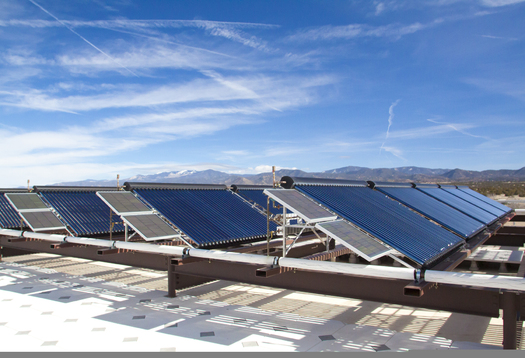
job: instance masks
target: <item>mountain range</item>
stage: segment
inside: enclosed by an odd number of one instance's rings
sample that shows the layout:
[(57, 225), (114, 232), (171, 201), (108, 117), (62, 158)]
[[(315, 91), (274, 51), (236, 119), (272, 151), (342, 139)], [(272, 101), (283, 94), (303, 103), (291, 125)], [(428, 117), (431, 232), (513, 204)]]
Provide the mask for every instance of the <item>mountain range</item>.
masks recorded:
[[(382, 168), (374, 169), (364, 167), (348, 166), (321, 172), (307, 172), (299, 170), (283, 169), (276, 171), (275, 180), (279, 180), (282, 176), (328, 178), (337, 179), (364, 180), (400, 182), (441, 183), (491, 181), (525, 181), (525, 167), (517, 170), (498, 170), (470, 171), (459, 169), (434, 169), (415, 167)], [(196, 171), (192, 170), (182, 170), (184, 171), (165, 172), (149, 175), (136, 175), (129, 178), (120, 180), (120, 186), (125, 182), (189, 183), (212, 184), (226, 184), (271, 185), (273, 181), (273, 173), (247, 174), (230, 174), (213, 170)], [(54, 185), (75, 186), (117, 186), (117, 180), (94, 180), (88, 179), (83, 181), (58, 183)]]

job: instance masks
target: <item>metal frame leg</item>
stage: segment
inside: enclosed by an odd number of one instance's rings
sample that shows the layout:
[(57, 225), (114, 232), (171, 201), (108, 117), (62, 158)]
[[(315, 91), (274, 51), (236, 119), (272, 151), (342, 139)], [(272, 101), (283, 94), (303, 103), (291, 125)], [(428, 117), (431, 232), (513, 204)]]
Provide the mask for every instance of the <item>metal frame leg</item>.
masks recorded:
[(514, 292), (504, 292), (502, 298), (503, 320), (503, 349), (517, 349), (517, 321), (518, 309), (517, 309), (519, 301), (518, 300), (518, 295)]

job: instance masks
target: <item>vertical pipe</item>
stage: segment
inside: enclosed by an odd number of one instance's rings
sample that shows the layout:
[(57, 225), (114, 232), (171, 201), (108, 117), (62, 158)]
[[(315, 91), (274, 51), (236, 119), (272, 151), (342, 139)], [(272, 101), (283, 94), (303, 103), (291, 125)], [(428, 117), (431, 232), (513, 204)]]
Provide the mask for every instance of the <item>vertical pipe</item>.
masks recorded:
[(286, 207), (283, 206), (283, 252), (282, 257), (285, 257), (286, 255), (286, 242), (287, 238), (286, 221), (286, 215), (287, 211)]
[(109, 213), (109, 220), (110, 218), (109, 222), (110, 236), (110, 238), (108, 239), (112, 240), (112, 231), (113, 227), (112, 220), (112, 211), (110, 208)]
[(171, 262), (171, 257), (168, 262), (168, 271), (167, 276), (168, 274), (168, 297), (172, 297), (170, 298), (176, 297), (176, 273), (174, 269), (174, 265)]
[(503, 322), (503, 349), (517, 349), (517, 313), (518, 295), (514, 292), (503, 292), (502, 296)]
[(267, 200), (267, 251), (267, 256), (269, 256), (269, 250), (270, 232), (270, 198), (268, 195)]
[(273, 188), (277, 187), (276, 186), (275, 175), (275, 166), (272, 166), (273, 180)]
[(128, 232), (128, 227), (127, 223), (124, 223), (125, 231), (125, 241), (127, 242), (129, 241)]

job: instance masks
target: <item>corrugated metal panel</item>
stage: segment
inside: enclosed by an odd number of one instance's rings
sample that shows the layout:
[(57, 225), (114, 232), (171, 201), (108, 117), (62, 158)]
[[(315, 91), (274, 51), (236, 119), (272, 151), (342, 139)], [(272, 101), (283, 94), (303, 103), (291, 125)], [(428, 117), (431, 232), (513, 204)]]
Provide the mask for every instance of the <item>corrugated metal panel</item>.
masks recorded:
[(477, 220), (486, 225), (490, 225), (498, 219), (498, 217), (456, 196), (451, 194), (444, 190), (440, 188), (430, 188), (420, 187), (419, 185), (415, 188), (453, 207), (467, 215)]
[[(266, 237), (267, 231), (267, 224), (266, 217), (228, 190), (197, 190), (139, 189), (133, 190), (200, 246), (213, 246), (233, 242), (249, 241)], [(276, 230), (276, 223), (270, 222), (270, 230)]]
[(512, 209), (504, 205), (481, 194), (465, 186), (458, 186), (459, 190), (463, 191), (468, 194), (473, 196), (493, 206), (500, 209), (506, 213), (508, 213), (512, 211)]
[(376, 237), (421, 265), (428, 265), (465, 242), (460, 237), (420, 216), (404, 206), (394, 201), (383, 194), (369, 188), (336, 186), (299, 186), (295, 187), (323, 205)]
[[(11, 205), (5, 197), (4, 193), (0, 192), (0, 227), (6, 229), (16, 229), (20, 228), (21, 222), (22, 219), (18, 213)], [(28, 226), (24, 223), (22, 225), (25, 229)]]
[[(95, 191), (62, 191), (64, 192), (52, 191), (48, 192), (40, 191), (41, 195), (61, 216), (77, 235), (85, 235), (108, 234), (110, 231), (110, 208), (97, 196)], [(125, 227), (121, 224), (115, 224), (112, 232), (123, 232)], [(119, 218), (115, 216), (114, 221)]]
[(485, 225), (455, 209), (429, 196), (424, 193), (413, 188), (376, 187), (376, 189), (382, 192), (422, 214), (449, 229), (466, 238), (470, 238), (485, 228)]

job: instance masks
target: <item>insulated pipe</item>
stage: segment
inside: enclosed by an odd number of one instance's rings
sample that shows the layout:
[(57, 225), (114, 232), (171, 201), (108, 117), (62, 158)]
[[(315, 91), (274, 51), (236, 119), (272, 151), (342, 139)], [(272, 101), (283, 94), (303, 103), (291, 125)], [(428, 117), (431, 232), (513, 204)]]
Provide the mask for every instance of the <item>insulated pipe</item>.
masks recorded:
[(31, 238), (57, 242), (62, 242), (103, 247), (117, 248), (144, 252), (180, 256), (188, 256), (207, 259), (211, 259), (236, 262), (269, 266), (276, 264), (276, 257), (270, 256), (271, 257), (249, 254), (245, 254), (212, 250), (194, 249), (183, 247), (147, 244), (147, 243), (126, 242), (109, 240), (86, 238), (75, 237), (60, 235), (18, 231), (6, 229), (0, 229), (0, 235)]
[(415, 269), (401, 268), (385, 266), (356, 264), (306, 260), (297, 258), (290, 258), (286, 257), (279, 259), (279, 266), (284, 267), (314, 271), (323, 272), (340, 273), (345, 274), (376, 277), (397, 279), (414, 280), (415, 278)]
[(395, 267), (315, 261), (286, 257), (282, 258), (258, 255), (170, 246), (157, 245), (142, 243), (115, 241), (87, 238), (19, 231), (6, 229), (0, 229), (0, 235), (15, 237), (25, 237), (60, 242), (66, 242), (78, 244), (126, 249), (144, 252), (201, 258), (245, 263), (266, 266), (279, 265), (283, 267), (293, 268), (328, 273), (337, 273), (362, 276), (421, 281), (437, 283), (525, 291), (525, 279), (520, 277), (474, 274), (429, 270), (425, 271)]
[(480, 274), (474, 274), (454, 272), (429, 270), (424, 272), (424, 280), (428, 282), (443, 283), (490, 288), (494, 288), (498, 289), (502, 288), (510, 290), (516, 290), (525, 291), (525, 279), (521, 277)]

